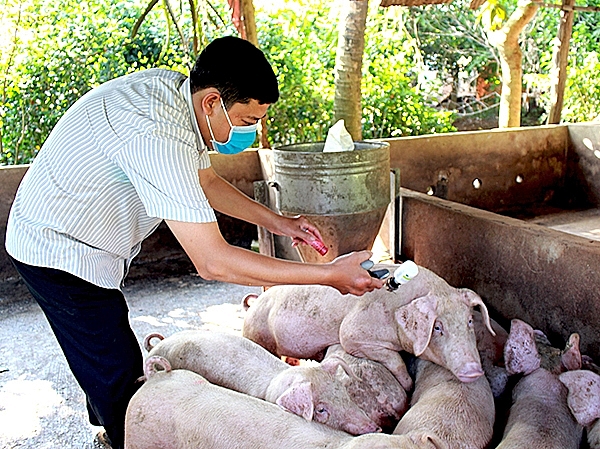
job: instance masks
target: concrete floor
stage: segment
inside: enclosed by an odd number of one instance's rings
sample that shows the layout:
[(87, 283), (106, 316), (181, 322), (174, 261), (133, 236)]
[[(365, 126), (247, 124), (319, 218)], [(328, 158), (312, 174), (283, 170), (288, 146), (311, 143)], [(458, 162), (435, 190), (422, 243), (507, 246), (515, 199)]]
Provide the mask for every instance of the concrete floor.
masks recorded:
[[(88, 424), (84, 397), (69, 369), (65, 359), (37, 303), (27, 295), (8, 301), (0, 297), (0, 448), (73, 449), (93, 449), (93, 439), (100, 429)], [(159, 282), (140, 279), (128, 283), (124, 289), (130, 308), (130, 318), (132, 326), (140, 342), (148, 333), (159, 332), (166, 336), (185, 329), (213, 328), (236, 333), (240, 333), (243, 320), (243, 310), (239, 302), (246, 293), (260, 293), (260, 288), (205, 281), (196, 275), (183, 275), (165, 278)]]

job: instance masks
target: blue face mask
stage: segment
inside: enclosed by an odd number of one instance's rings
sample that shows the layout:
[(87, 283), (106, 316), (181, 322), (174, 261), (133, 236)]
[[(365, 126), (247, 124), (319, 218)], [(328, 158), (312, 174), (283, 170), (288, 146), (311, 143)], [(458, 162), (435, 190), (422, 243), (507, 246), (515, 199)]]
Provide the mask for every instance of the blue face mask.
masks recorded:
[(229, 134), (228, 140), (225, 142), (220, 142), (216, 141), (213, 132), (208, 115), (206, 115), (206, 119), (211, 137), (212, 148), (222, 154), (236, 154), (241, 152), (253, 144), (256, 138), (257, 124), (242, 126), (234, 126), (231, 121), (229, 116), (225, 108), (222, 98), (220, 98), (222, 108), (229, 124), (231, 128)]

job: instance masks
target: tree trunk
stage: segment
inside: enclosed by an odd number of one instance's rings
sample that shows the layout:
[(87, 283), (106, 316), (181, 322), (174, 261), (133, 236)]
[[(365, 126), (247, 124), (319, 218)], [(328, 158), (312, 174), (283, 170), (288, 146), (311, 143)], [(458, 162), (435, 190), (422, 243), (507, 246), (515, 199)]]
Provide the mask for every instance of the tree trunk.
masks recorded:
[(338, 42), (335, 66), (335, 81), (334, 114), (335, 122), (344, 118), (346, 127), (354, 140), (362, 140), (362, 128), (361, 121), (362, 117), (361, 102), (362, 59), (363, 57), (366, 20), (368, 8), (368, 0), (344, 0), (338, 26)]
[[(243, 19), (243, 23), (245, 32), (245, 38), (257, 47), (258, 47), (258, 43), (255, 14), (255, 9), (253, 4), (253, 0), (241, 0), (241, 7)], [(258, 129), (260, 142), (259, 143), (260, 148), (272, 148), (268, 139), (267, 116), (261, 119)]]
[(253, 3), (253, 0), (241, 0), (241, 7), (245, 32), (245, 39), (246, 39), (253, 44), (258, 47), (257, 33), (256, 28), (255, 11)]
[[(227, 0), (232, 12), (232, 21), (238, 32), (241, 38), (247, 40), (258, 48), (258, 42), (254, 7), (253, 0)], [(267, 121), (266, 115), (260, 120), (258, 128), (259, 140), (259, 148), (271, 148), (268, 138)]]
[(521, 116), (522, 76), (522, 53), (518, 41), (520, 33), (533, 18), (539, 7), (539, 3), (533, 3), (527, 0), (519, 4), (517, 8), (511, 15), (505, 25), (498, 31), (490, 32), (490, 40), (498, 49), (501, 61), (501, 72), (502, 86), (499, 116), (499, 128), (519, 127)]
[(563, 7), (567, 7), (561, 13), (561, 18), (558, 31), (557, 43), (554, 49), (553, 60), (553, 64), (551, 72), (551, 88), (550, 92), (551, 106), (548, 118), (548, 124), (556, 124), (560, 123), (564, 97), (564, 91), (566, 82), (567, 74), (568, 56), (574, 16), (574, 12), (572, 8), (575, 2), (574, 0), (563, 0)]

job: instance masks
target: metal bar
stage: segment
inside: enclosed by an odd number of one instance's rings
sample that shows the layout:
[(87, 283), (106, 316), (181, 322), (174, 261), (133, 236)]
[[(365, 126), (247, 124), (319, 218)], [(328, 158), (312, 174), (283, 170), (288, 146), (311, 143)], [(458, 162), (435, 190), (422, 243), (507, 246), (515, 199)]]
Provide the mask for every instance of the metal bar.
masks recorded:
[[(258, 230), (259, 253), (273, 257), (276, 257), (273, 234), (263, 227), (259, 226)], [(256, 181), (253, 183), (254, 189), (254, 196), (256, 201), (268, 207), (270, 206), (268, 189), (266, 181)]]

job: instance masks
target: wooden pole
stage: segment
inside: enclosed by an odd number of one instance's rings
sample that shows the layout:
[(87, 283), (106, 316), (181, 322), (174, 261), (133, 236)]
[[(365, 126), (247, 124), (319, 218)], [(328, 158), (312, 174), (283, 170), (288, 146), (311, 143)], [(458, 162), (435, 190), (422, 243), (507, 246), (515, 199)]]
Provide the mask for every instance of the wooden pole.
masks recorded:
[(550, 124), (556, 124), (560, 123), (564, 97), (564, 92), (567, 76), (568, 55), (573, 23), (574, 13), (573, 6), (576, 0), (563, 0), (563, 6), (553, 57), (553, 67), (551, 71), (551, 88), (550, 93), (551, 105), (547, 123)]
[(334, 70), (335, 74), (334, 113), (334, 122), (344, 118), (346, 128), (355, 141), (362, 140), (362, 126), (361, 89), (362, 67), (365, 39), (364, 33), (368, 8), (368, 0), (345, 0), (341, 3), (340, 16), (338, 26), (338, 40)]
[[(258, 47), (258, 43), (255, 14), (255, 9), (253, 4), (253, 0), (239, 0), (240, 2), (241, 15), (243, 20), (243, 25), (244, 33), (243, 38), (247, 40), (257, 47)], [(258, 131), (259, 135), (259, 148), (271, 148), (268, 138), (267, 121), (267, 117), (264, 117), (259, 123)]]
[(244, 27), (246, 32), (245, 38), (254, 45), (258, 47), (257, 32), (256, 28), (255, 13), (255, 9), (252, 0), (241, 0), (241, 7)]

